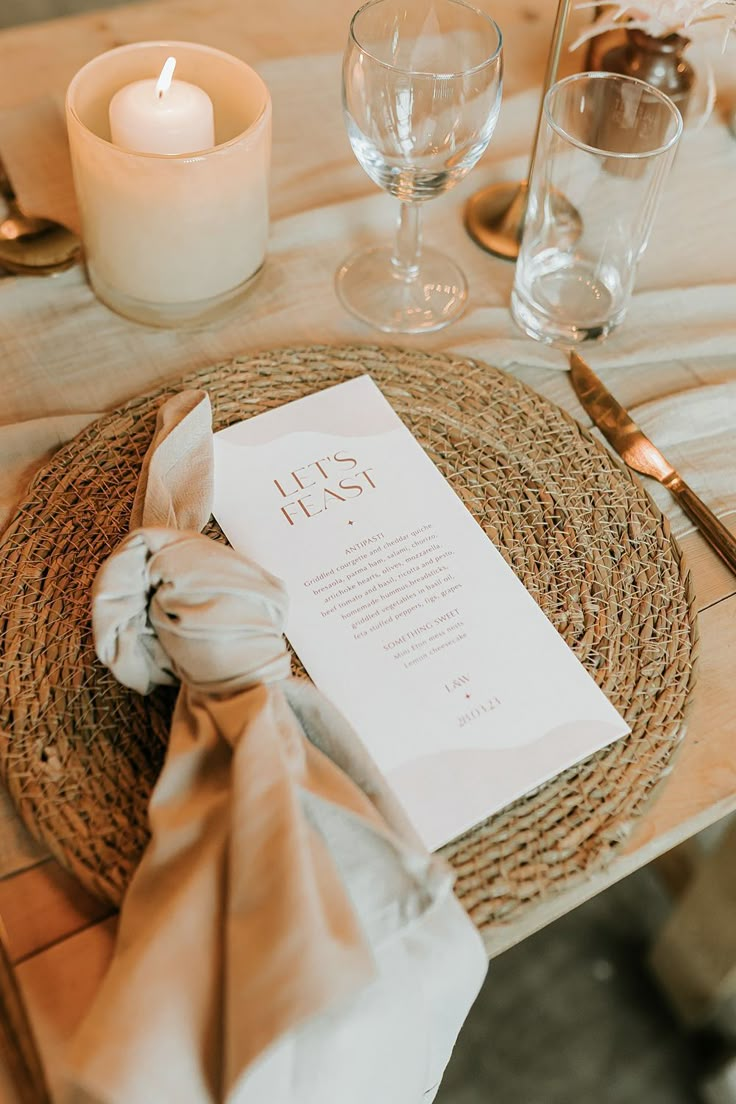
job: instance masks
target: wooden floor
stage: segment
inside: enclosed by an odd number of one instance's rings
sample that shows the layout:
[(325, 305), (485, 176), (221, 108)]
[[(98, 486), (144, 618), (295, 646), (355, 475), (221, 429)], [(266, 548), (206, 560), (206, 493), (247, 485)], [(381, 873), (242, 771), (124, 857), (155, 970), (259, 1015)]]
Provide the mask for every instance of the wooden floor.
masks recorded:
[(657, 875), (647, 867), (491, 962), (487, 980), (462, 1032), (436, 1104), (702, 1104), (698, 1089), (710, 1059), (700, 1040), (684, 1031), (664, 1000), (647, 967), (647, 947), (669, 911), (669, 900)]

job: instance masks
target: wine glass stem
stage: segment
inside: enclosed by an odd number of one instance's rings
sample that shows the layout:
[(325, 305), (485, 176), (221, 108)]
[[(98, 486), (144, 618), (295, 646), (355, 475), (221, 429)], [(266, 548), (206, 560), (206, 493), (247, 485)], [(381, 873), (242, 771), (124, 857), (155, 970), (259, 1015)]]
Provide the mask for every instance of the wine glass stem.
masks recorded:
[(409, 283), (416, 279), (419, 269), (419, 260), (421, 252), (421, 229), (419, 204), (402, 202), (398, 221), (394, 251), (391, 260), (395, 277)]

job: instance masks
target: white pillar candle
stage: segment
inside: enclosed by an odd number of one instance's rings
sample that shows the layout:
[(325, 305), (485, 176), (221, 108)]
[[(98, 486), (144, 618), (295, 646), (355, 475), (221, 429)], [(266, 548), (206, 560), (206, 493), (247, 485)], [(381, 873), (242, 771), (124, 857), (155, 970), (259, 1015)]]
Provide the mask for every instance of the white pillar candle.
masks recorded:
[(178, 155), (192, 153), (211, 148), (215, 144), (213, 106), (210, 97), (198, 86), (184, 81), (172, 80), (176, 59), (170, 56), (166, 61), (158, 79), (139, 80), (119, 89), (110, 102), (109, 115), (112, 142), (116, 145), (131, 152), (165, 155)]

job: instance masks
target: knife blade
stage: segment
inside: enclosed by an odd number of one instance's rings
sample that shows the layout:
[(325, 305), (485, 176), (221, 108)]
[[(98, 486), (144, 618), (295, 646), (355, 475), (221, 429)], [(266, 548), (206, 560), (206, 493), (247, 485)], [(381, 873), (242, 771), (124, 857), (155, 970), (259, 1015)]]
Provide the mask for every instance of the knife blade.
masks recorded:
[(570, 374), (573, 387), (582, 405), (613, 448), (630, 468), (655, 479), (667, 488), (679, 502), (686, 514), (732, 571), (736, 574), (736, 539), (700, 499), (610, 392), (578, 353), (571, 351), (570, 356)]

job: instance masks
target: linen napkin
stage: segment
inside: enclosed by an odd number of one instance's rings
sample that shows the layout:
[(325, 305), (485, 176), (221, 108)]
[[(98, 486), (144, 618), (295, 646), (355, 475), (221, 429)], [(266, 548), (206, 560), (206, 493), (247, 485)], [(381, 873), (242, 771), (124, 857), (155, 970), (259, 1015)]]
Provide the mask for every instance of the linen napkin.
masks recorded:
[(149, 807), (151, 839), (125, 898), (114, 959), (70, 1052), (66, 1099), (104, 1104), (378, 1104), (424, 1104), (433, 1100), (460, 1027), (485, 975), (486, 957), (478, 934), (452, 893), (450, 873), (443, 863), (427, 854), (355, 734), (310, 683), (288, 679), (290, 662), (282, 632), (287, 600), (281, 583), (237, 552), (194, 531), (209, 515), (212, 460), (209, 400), (203, 392), (184, 392), (162, 408), (136, 496), (134, 522), (167, 519), (196, 528), (136, 528), (100, 569), (93, 594), (93, 628), (99, 657), (123, 683), (145, 693), (158, 684), (181, 681), (167, 756)]

